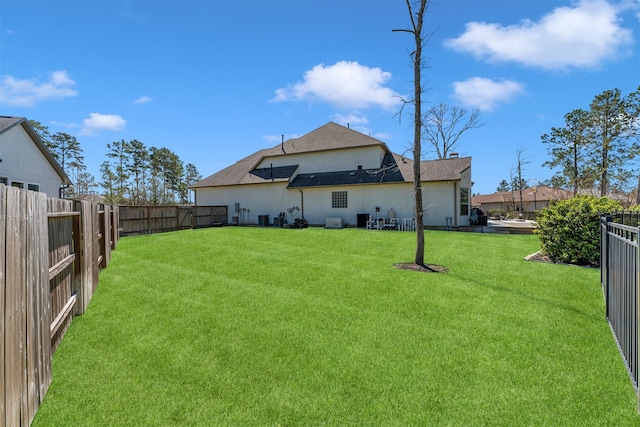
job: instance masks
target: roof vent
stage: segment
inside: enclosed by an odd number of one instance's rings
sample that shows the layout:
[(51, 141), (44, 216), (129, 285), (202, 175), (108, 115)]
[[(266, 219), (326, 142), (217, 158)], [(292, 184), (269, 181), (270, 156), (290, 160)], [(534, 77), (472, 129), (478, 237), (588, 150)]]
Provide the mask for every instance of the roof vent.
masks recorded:
[(456, 152), (451, 152), (449, 158), (458, 158), (459, 156), (460, 155)]

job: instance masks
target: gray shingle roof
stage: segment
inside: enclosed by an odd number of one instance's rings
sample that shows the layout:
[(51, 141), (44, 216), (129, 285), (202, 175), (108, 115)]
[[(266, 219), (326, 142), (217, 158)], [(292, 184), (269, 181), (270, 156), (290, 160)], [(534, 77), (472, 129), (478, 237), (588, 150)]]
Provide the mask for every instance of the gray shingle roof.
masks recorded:
[[(461, 157), (459, 158), (454, 158), (422, 161), (420, 173), (422, 182), (429, 182), (444, 181), (459, 180), (462, 173), (471, 167), (471, 157)], [(406, 181), (413, 182), (413, 160), (400, 155), (394, 154), (394, 156)]]
[(263, 179), (269, 180), (284, 179), (289, 179), (294, 174), (298, 167), (298, 165), (293, 165), (289, 166), (272, 167), (264, 168), (259, 168), (253, 169), (250, 173), (259, 177)]
[[(375, 145), (387, 146), (383, 142), (376, 139), (333, 122), (330, 122), (325, 125), (299, 138), (289, 140), (284, 142), (283, 149), (288, 154), (333, 150), (346, 148), (361, 147)], [(282, 153), (280, 145), (273, 149), (278, 153)]]
[(22, 121), (22, 120), (26, 120), (24, 118), (20, 117), (0, 116), (0, 134), (4, 133), (6, 131)]
[[(295, 172), (294, 165), (272, 169), (277, 176), (270, 176), (270, 168), (254, 169), (263, 159), (273, 156), (284, 156), (288, 154), (307, 153), (358, 147), (381, 146), (387, 154), (379, 170), (359, 170), (302, 174), (296, 176), (289, 186), (297, 188), (315, 186), (386, 183), (391, 182), (413, 182), (413, 161), (403, 156), (391, 153), (385, 143), (343, 126), (331, 122), (299, 138), (289, 140), (272, 148), (261, 150), (214, 174), (196, 183), (191, 187), (196, 188), (265, 183), (270, 182), (288, 180)], [(437, 181), (458, 180), (463, 172), (471, 166), (471, 157), (440, 160), (423, 161), (421, 167), (422, 182)]]
[(289, 184), (288, 188), (296, 188), (326, 186), (349, 185), (382, 183), (401, 182), (405, 182), (404, 178), (399, 169), (392, 154), (388, 153), (384, 157), (381, 167), (376, 169), (362, 169), (347, 171), (301, 174), (295, 177), (295, 179)]
[[(534, 195), (533, 188), (523, 189), (523, 202), (531, 202), (535, 201), (540, 202), (547, 202), (553, 200), (559, 200), (568, 199), (573, 197), (573, 192), (571, 191), (560, 189), (554, 189), (541, 184), (535, 187), (536, 191)], [(509, 203), (515, 198), (519, 201), (519, 191), (509, 192), (497, 192), (485, 195), (476, 195), (472, 197), (472, 204), (476, 206), (492, 203)]]

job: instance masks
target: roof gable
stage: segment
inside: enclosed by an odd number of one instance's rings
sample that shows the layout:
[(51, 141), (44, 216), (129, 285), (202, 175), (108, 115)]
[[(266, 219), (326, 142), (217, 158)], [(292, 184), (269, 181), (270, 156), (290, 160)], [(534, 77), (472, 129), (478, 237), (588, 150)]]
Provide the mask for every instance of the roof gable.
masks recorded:
[(71, 184), (71, 181), (67, 175), (48, 149), (38, 134), (27, 119), (23, 117), (0, 116), (0, 135), (17, 126), (21, 126), (30, 138), (59, 176), (61, 179), (63, 184)]
[(301, 137), (285, 141), (280, 145), (273, 148), (277, 154), (289, 154), (342, 149), (347, 148), (362, 147), (376, 145), (385, 145), (383, 142), (376, 139), (333, 122), (330, 122)]
[[(214, 174), (194, 184), (191, 188), (211, 187), (272, 182), (276, 180), (288, 180), (293, 177), (289, 187), (302, 187), (324, 185), (336, 185), (367, 184), (385, 182), (413, 182), (413, 160), (397, 154), (391, 153), (385, 143), (376, 139), (330, 121), (325, 125), (299, 138), (288, 140), (272, 148), (261, 150)], [(329, 172), (321, 171), (299, 175), (294, 177), (297, 165), (268, 168), (255, 168), (269, 157), (334, 150), (341, 150), (362, 147), (381, 147), (386, 153), (379, 169)], [(471, 157), (425, 161), (421, 162), (421, 181), (426, 182), (460, 180), (462, 175), (471, 165)]]

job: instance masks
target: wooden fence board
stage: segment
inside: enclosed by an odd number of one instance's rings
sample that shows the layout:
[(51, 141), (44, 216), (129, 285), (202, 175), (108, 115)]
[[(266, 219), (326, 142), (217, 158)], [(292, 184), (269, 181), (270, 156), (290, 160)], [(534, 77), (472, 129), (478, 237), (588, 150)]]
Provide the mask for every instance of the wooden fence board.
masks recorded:
[(120, 206), (118, 210), (119, 220), (113, 223), (118, 225), (120, 231), (119, 236), (165, 232), (193, 228), (209, 227), (226, 224), (227, 218), (227, 206)]
[(192, 220), (193, 214), (193, 208), (189, 207), (176, 207), (177, 221), (177, 230), (188, 229), (193, 228)]
[[(70, 213), (74, 207), (72, 201), (57, 199), (48, 199), (49, 266), (58, 265), (73, 254), (72, 233), (72, 227), (73, 217)], [(73, 271), (68, 264), (49, 280), (52, 315), (56, 316), (63, 311), (71, 296), (72, 275)], [(51, 336), (51, 344), (53, 353), (61, 341), (63, 335), (70, 323), (70, 318), (65, 318), (61, 324)]]
[(4, 311), (5, 303), (5, 295), (7, 283), (6, 279), (5, 268), (6, 263), (5, 261), (7, 248), (5, 231), (7, 224), (7, 219), (6, 190), (4, 185), (0, 185), (0, 243), (2, 251), (0, 253), (0, 307), (3, 307), (3, 311), (0, 317), (0, 369), (2, 369), (0, 377), (0, 423), (6, 423), (6, 397), (5, 393), (6, 373), (7, 366), (5, 362), (5, 315)]
[(92, 237), (85, 241), (85, 251), (90, 254), (92, 254), (91, 262), (87, 264), (88, 273), (91, 277), (91, 286), (89, 292), (89, 298), (91, 299), (98, 285), (98, 281), (100, 261), (100, 228), (99, 219), (100, 221), (99, 213), (100, 207), (95, 204), (91, 204), (91, 211), (92, 213), (89, 219), (92, 224), (91, 229)]
[(24, 386), (22, 381), (24, 354), (24, 349), (22, 339), (24, 335), (24, 316), (22, 306), (25, 297), (22, 293), (24, 289), (23, 235), (24, 217), (22, 210), (24, 203), (23, 199), (24, 195), (16, 188), (6, 187), (7, 196), (6, 251), (6, 263), (7, 273), (5, 293), (5, 362), (4, 371), (7, 408), (6, 409), (5, 426), (17, 426), (25, 424), (21, 418), (21, 414), (23, 406)]
[(6, 373), (7, 365), (5, 362), (5, 308), (6, 272), (5, 265), (6, 257), (6, 238), (7, 214), (6, 191), (4, 185), (0, 185), (0, 239), (5, 243), (0, 246), (0, 306), (2, 309), (2, 313), (0, 316), (0, 369), (2, 369), (0, 377), (0, 423), (6, 422), (6, 410), (7, 406), (5, 390), (6, 386)]
[(25, 369), (26, 381), (26, 405), (24, 409), (26, 413), (26, 419), (31, 422), (39, 405), (39, 358), (36, 351), (37, 345), (37, 324), (41, 321), (40, 314), (36, 310), (36, 301), (38, 294), (42, 292), (39, 271), (40, 266), (37, 257), (38, 252), (37, 243), (39, 239), (37, 232), (39, 228), (37, 223), (46, 215), (46, 211), (38, 212), (39, 206), (37, 202), (38, 193), (32, 191), (25, 194), (27, 203), (26, 208), (25, 247), (26, 261), (25, 286), (26, 298), (25, 302), (26, 328), (25, 341), (26, 363)]
[(119, 238), (119, 207), (111, 205), (111, 209), (112, 221), (111, 220), (112, 228), (111, 227), (112, 234), (111, 238), (112, 242), (111, 250), (116, 250)]
[(38, 225), (34, 230), (35, 235), (37, 235), (36, 252), (34, 263), (38, 265), (37, 281), (39, 284), (39, 290), (35, 302), (35, 309), (40, 316), (36, 331), (36, 346), (35, 350), (39, 358), (39, 366), (38, 379), (39, 387), (38, 402), (41, 403), (52, 381), (51, 362), (52, 355), (50, 341), (50, 332), (48, 327), (51, 317), (51, 308), (49, 294), (49, 279), (47, 272), (49, 266), (48, 259), (48, 255), (49, 249), (43, 236), (48, 236), (48, 220), (46, 219), (47, 205), (47, 197), (43, 194), (38, 193), (36, 200), (38, 205), (37, 210), (39, 218), (33, 223)]
[[(106, 267), (110, 259), (110, 252), (115, 246), (119, 237), (117, 223), (119, 211), (108, 205), (100, 208), (97, 204), (48, 198), (42, 193), (0, 185), (0, 293), (0, 426), (26, 426), (30, 424), (51, 383), (51, 357), (71, 322), (74, 314), (83, 314), (97, 286), (100, 267)], [(101, 221), (98, 214), (101, 208), (106, 212)]]
[(87, 250), (85, 241), (92, 238), (91, 204), (87, 201), (76, 201), (74, 209), (80, 212), (80, 216), (73, 222), (74, 241), (76, 260), (74, 264), (74, 273), (73, 292), (77, 295), (77, 300), (74, 309), (74, 315), (82, 315), (86, 310), (91, 298), (88, 290), (92, 287), (91, 277), (88, 273), (87, 263), (91, 264), (91, 254)]

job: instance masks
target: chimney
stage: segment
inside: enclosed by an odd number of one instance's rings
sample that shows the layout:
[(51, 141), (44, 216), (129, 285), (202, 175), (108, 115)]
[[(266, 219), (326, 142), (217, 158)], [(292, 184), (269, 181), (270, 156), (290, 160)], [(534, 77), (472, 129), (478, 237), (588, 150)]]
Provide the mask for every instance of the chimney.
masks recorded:
[(454, 158), (458, 158), (459, 156), (458, 152), (451, 152), (449, 158), (454, 159)]

